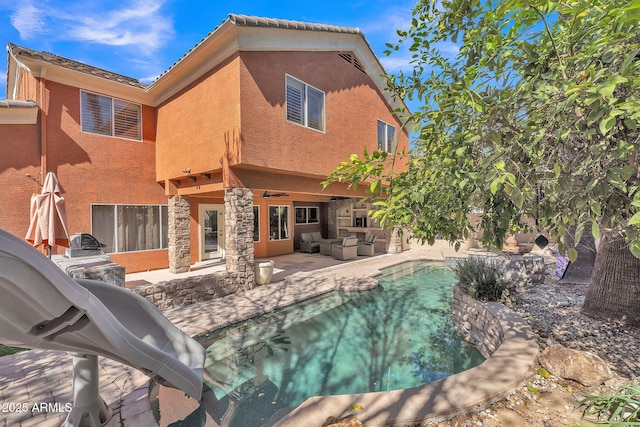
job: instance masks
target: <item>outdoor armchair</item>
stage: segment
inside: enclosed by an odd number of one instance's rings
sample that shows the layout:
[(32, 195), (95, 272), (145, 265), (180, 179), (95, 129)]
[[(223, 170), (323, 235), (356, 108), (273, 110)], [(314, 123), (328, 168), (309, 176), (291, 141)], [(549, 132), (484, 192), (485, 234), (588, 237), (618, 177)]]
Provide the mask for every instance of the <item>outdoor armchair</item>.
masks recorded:
[(377, 238), (377, 235), (372, 233), (367, 237), (365, 241), (361, 242), (358, 242), (357, 251), (357, 255), (369, 256), (373, 256), (375, 252), (375, 242)]
[[(320, 242), (322, 239), (320, 233), (315, 232), (313, 233), (301, 233), (300, 252), (312, 253), (320, 251)], [(316, 241), (313, 236), (317, 234), (318, 235), (314, 237), (321, 237)]]
[(357, 252), (358, 248), (358, 241), (357, 237), (353, 236), (351, 237), (345, 237), (341, 244), (336, 244), (332, 245), (332, 249), (331, 254), (333, 258), (340, 260), (346, 260), (353, 259), (357, 258), (358, 254)]

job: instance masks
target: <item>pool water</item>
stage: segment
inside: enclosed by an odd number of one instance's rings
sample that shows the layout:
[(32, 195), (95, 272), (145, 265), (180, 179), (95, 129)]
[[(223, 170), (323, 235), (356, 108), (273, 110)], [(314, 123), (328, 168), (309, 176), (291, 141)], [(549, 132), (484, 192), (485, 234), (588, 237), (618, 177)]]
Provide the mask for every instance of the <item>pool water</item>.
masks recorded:
[(455, 280), (449, 268), (429, 263), (407, 263), (387, 269), (378, 278), (380, 286), (371, 291), (348, 293), (333, 292), (210, 334), (203, 344), (208, 348), (204, 379), (211, 392), (207, 400), (214, 401), (217, 409), (206, 411), (220, 423), (230, 427), (269, 426), (311, 396), (375, 392), (416, 387), (477, 366), (485, 361), (478, 351), (455, 333), (451, 316), (451, 290)]

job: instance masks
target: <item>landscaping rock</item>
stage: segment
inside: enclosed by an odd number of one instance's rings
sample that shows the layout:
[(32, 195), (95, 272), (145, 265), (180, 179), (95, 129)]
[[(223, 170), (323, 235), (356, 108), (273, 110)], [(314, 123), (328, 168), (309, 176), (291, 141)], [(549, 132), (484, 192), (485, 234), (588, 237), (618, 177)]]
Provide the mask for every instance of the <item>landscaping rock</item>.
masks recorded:
[(614, 376), (609, 366), (604, 360), (592, 353), (574, 350), (570, 349), (559, 344), (554, 344), (545, 349), (539, 357), (540, 364), (552, 374), (560, 378), (575, 380), (586, 386), (590, 386), (602, 384)]
[(332, 416), (328, 417), (322, 427), (365, 427), (363, 423), (354, 415), (350, 415), (339, 419)]

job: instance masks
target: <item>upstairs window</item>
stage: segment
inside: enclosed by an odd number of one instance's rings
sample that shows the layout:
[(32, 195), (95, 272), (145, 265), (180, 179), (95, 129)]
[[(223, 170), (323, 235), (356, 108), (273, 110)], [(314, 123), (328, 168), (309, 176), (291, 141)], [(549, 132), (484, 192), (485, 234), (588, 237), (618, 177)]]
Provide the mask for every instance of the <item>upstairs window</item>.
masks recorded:
[(378, 119), (377, 124), (377, 129), (378, 133), (377, 140), (378, 151), (390, 153), (395, 153), (396, 147), (396, 143), (395, 138), (396, 134), (396, 130), (395, 126), (393, 126)]
[(324, 120), (324, 93), (317, 89), (301, 81), (287, 75), (286, 80), (286, 105), (287, 120), (294, 123), (320, 131), (324, 131), (325, 127)]
[(118, 99), (83, 91), (81, 91), (81, 128), (83, 132), (91, 133), (139, 141), (141, 140), (141, 105)]

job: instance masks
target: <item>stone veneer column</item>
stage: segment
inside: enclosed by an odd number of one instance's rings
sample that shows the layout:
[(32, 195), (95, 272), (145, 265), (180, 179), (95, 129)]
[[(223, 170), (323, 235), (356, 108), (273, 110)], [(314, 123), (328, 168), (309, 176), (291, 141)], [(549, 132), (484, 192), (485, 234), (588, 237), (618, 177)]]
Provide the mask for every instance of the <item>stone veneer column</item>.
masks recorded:
[(225, 190), (224, 203), (224, 222), (226, 267), (228, 272), (233, 273), (237, 279), (239, 291), (255, 288), (254, 268), (253, 217), (253, 194), (251, 190), (246, 188), (231, 188)]
[(170, 273), (179, 273), (189, 271), (190, 267), (190, 201), (189, 196), (170, 196), (168, 203), (168, 235), (169, 269)]

